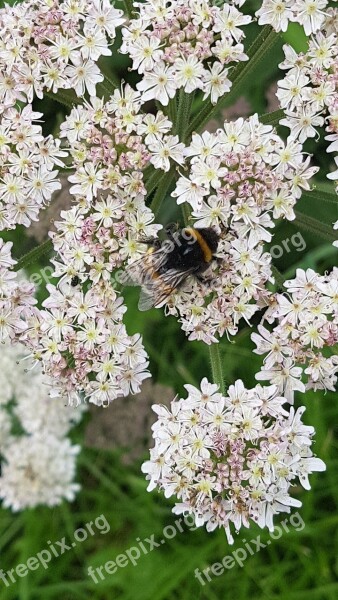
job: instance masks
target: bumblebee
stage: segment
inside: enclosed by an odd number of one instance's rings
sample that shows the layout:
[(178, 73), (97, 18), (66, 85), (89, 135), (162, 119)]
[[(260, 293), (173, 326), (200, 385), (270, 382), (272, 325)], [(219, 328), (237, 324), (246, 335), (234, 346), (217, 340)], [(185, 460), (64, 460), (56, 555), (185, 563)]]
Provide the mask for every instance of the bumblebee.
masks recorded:
[(167, 238), (163, 241), (156, 239), (143, 241), (149, 245), (147, 253), (139, 260), (127, 267), (123, 284), (128, 285), (140, 285), (142, 289), (138, 307), (142, 311), (147, 310), (153, 306), (158, 307), (162, 306), (171, 294), (178, 290), (190, 275), (202, 280), (202, 275), (209, 267), (217, 250), (219, 237), (213, 228), (184, 228), (180, 230), (173, 231), (171, 227), (166, 227)]

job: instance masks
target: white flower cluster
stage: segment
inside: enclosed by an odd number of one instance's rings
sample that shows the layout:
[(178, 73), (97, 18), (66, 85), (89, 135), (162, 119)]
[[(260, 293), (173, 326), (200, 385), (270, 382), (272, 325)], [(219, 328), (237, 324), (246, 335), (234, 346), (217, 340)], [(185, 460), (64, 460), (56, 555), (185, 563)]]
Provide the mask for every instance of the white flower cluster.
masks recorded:
[(183, 152), (184, 146), (177, 137), (169, 134), (172, 124), (160, 110), (155, 115), (142, 112), (140, 94), (132, 89), (129, 85), (125, 85), (121, 91), (116, 90), (108, 102), (92, 97), (91, 102), (74, 108), (61, 126), (60, 138), (66, 138), (70, 146), (70, 153), (75, 174), (69, 177), (69, 181), (74, 184), (70, 189), (70, 193), (74, 195), (77, 203), (89, 207), (96, 198), (99, 191), (108, 191), (115, 196), (124, 193), (124, 197), (135, 197), (136, 193), (146, 195), (142, 172), (150, 161), (158, 169), (168, 171), (173, 161), (179, 164), (184, 162)]
[(4, 506), (16, 511), (41, 505), (53, 506), (61, 503), (63, 499), (72, 501), (80, 486), (74, 482), (76, 466), (76, 457), (81, 447), (72, 444), (66, 436), (73, 425), (79, 422), (82, 416), (84, 407), (73, 408), (65, 405), (64, 399), (49, 399), (47, 393), (48, 378), (39, 369), (25, 370), (23, 360), (25, 348), (19, 345), (10, 346), (2, 345), (0, 360), (0, 449), (1, 457), (0, 496)]
[(313, 33), (317, 32), (322, 26), (328, 11), (328, 6), (329, 0), (296, 0), (295, 2), (292, 0), (263, 0), (261, 7), (255, 14), (259, 17), (258, 24), (263, 25), (269, 24), (277, 31), (286, 32), (289, 22), (296, 22), (303, 26), (306, 35), (309, 36)]
[(53, 170), (56, 165), (63, 166), (62, 158), (67, 156), (67, 152), (60, 150), (60, 139), (55, 139), (50, 135), (44, 138), (41, 126), (33, 122), (43, 117), (42, 113), (33, 112), (31, 105), (25, 106), (22, 110), (12, 107), (2, 110), (0, 101), (0, 230), (15, 228), (18, 225), (29, 226), (32, 221), (37, 221), (40, 210), (49, 204), (53, 192), (61, 188), (61, 183), (56, 179), (59, 171)]
[(241, 317), (249, 322), (254, 313), (266, 303), (269, 293), (266, 288), (266, 282), (271, 281), (270, 254), (264, 251), (264, 243), (271, 242), (272, 236), (269, 230), (274, 227), (273, 219), (284, 218), (291, 220), (295, 218), (293, 207), (304, 189), (310, 189), (308, 180), (318, 169), (309, 166), (310, 157), (304, 159), (301, 144), (290, 137), (285, 143), (275, 132), (272, 126), (259, 124), (257, 114), (246, 120), (240, 118), (233, 122), (225, 122), (223, 128), (214, 133), (194, 134), (190, 146), (185, 149), (188, 176), (180, 176), (173, 194), (179, 204), (186, 202), (193, 207), (192, 216), (197, 227), (213, 227), (220, 235), (218, 265), (214, 260), (212, 273), (205, 275), (212, 281), (212, 286), (195, 280), (191, 282), (193, 289), (185, 291), (186, 287), (171, 297), (166, 307), (167, 313), (180, 315), (183, 329), (189, 335), (189, 339), (200, 339), (209, 344), (217, 341), (214, 335), (235, 334)]
[(62, 3), (58, 0), (27, 0), (12, 6), (6, 5), (0, 11), (0, 105), (12, 107), (17, 101), (32, 102), (34, 94), (39, 98), (43, 97), (44, 90), (56, 92), (60, 89), (73, 89), (78, 96), (82, 96), (87, 90), (91, 96), (95, 94), (96, 84), (104, 80), (96, 63), (100, 56), (108, 56), (112, 54), (108, 46), (115, 38), (115, 28), (123, 23), (122, 11), (114, 8), (108, 0), (66, 0)]
[(35, 303), (34, 294), (34, 285), (22, 280), (18, 279), (16, 274), (12, 269), (16, 262), (11, 255), (12, 242), (5, 242), (0, 238), (0, 342), (10, 341), (19, 337), (26, 328), (25, 319), (31, 312), (32, 308)]
[(257, 346), (254, 352), (265, 356), (263, 369), (255, 376), (257, 380), (269, 381), (277, 387), (279, 393), (292, 403), (295, 390), (303, 392), (307, 389), (328, 389), (334, 391), (337, 380), (338, 358), (334, 348), (338, 341), (338, 269), (334, 268), (331, 273), (321, 276), (310, 269), (297, 269), (296, 278), (285, 282), (287, 294), (277, 294), (274, 304), (268, 308), (263, 318), (273, 326), (272, 332), (262, 325), (258, 326), (259, 334), (253, 332), (252, 339)]
[(176, 138), (167, 134), (171, 124), (162, 113), (150, 115), (140, 113), (140, 94), (126, 85), (122, 93), (116, 91), (107, 104), (96, 98), (89, 104), (73, 109), (62, 126), (62, 136), (68, 139), (76, 173), (69, 178), (74, 185), (70, 189), (76, 203), (74, 207), (61, 213), (61, 220), (55, 223), (57, 231), (52, 236), (56, 256), (53, 260), (56, 275), (59, 279), (57, 287), (48, 284), (49, 297), (43, 303), (44, 311), (35, 310), (27, 320), (27, 329), (21, 339), (31, 350), (35, 358), (42, 361), (44, 369), (55, 383), (53, 392), (68, 396), (70, 402), (77, 402), (84, 397), (97, 405), (106, 405), (116, 397), (138, 392), (143, 379), (149, 377), (147, 357), (139, 335), (129, 336), (122, 321), (126, 308), (112, 286), (113, 272), (127, 261), (144, 253), (146, 247), (142, 240), (156, 236), (161, 226), (154, 224), (154, 214), (145, 204), (146, 189), (143, 180), (143, 170), (154, 155), (148, 147), (156, 144), (159, 148), (163, 147), (163, 169), (170, 158), (183, 161), (183, 150), (167, 152), (165, 147), (172, 142), (177, 146)]
[[(321, 30), (309, 40), (309, 48), (305, 54), (301, 53), (297, 54), (289, 44), (284, 46), (285, 59), (279, 66), (287, 71), (286, 77), (278, 82), (277, 96), (286, 116), (279, 122), (289, 128), (293, 137), (303, 143), (306, 139), (315, 137), (317, 133), (316, 128), (322, 126), (326, 122), (326, 131), (330, 134), (325, 137), (330, 143), (327, 152), (336, 152), (335, 161), (338, 167), (338, 10), (334, 9), (324, 23)], [(329, 179), (338, 179), (338, 170), (328, 175)], [(331, 26), (332, 19), (335, 27)]]
[(230, 90), (231, 84), (228, 78), (229, 68), (236, 63), (248, 59), (244, 52), (244, 46), (240, 41), (245, 37), (241, 27), (251, 22), (251, 17), (243, 14), (231, 3), (225, 2), (221, 8), (205, 0), (148, 0), (141, 3), (133, 3), (139, 9), (136, 15), (122, 31), (123, 37), (121, 52), (129, 54), (133, 62), (133, 68), (142, 74), (142, 81), (136, 86), (142, 93), (142, 101), (153, 99), (159, 100), (165, 106), (180, 88), (189, 93), (198, 89), (204, 91), (204, 99), (210, 96), (211, 103), (216, 103), (218, 98)]
[(51, 378), (51, 395), (69, 398), (67, 403), (77, 405), (85, 399), (100, 406), (106, 406), (117, 397), (139, 392), (141, 382), (149, 376), (147, 356), (139, 334), (129, 336), (122, 322), (123, 315), (126, 310), (122, 298), (117, 296), (109, 281), (103, 280), (86, 291), (80, 290), (75, 286), (60, 290), (51, 284), (47, 285), (49, 296), (43, 303), (44, 310), (35, 310), (26, 320), (27, 328), (21, 339), (30, 350), (34, 359), (41, 362), (44, 370)]
[(262, 387), (258, 385), (250, 391), (246, 389), (240, 379), (230, 386), (226, 396), (219, 394), (217, 385), (211, 384), (204, 378), (199, 389), (187, 384), (188, 397), (171, 402), (171, 409), (158, 405), (152, 406), (159, 418), (152, 427), (155, 446), (150, 451), (150, 460), (143, 464), (142, 469), (149, 481), (148, 491), (157, 487), (163, 491), (166, 497), (176, 496), (179, 501), (172, 511), (177, 514), (194, 514), (196, 526), (206, 525), (207, 532), (219, 527), (224, 527), (229, 543), (233, 543), (232, 528), (239, 532), (241, 527), (250, 527), (250, 520), (272, 531), (274, 515), (285, 512), (289, 514), (291, 506), (301, 506), (301, 502), (289, 496), (290, 487), (299, 481), (305, 489), (310, 489), (308, 475), (315, 471), (326, 470), (323, 461), (314, 457), (311, 450), (313, 427), (305, 426), (301, 419), (305, 409), (301, 407), (295, 412), (292, 407), (289, 414), (283, 407), (286, 398), (278, 396), (276, 386)]

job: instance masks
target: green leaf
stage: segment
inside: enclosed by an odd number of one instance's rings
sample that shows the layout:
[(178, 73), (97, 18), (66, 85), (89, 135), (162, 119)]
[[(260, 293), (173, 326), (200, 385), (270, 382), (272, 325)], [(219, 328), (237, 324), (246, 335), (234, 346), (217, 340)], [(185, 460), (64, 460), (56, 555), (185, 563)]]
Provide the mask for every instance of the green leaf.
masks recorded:
[(289, 23), (286, 33), (282, 33), (282, 37), (285, 42), (292, 46), (297, 53), (306, 52), (308, 48), (308, 42), (309, 38), (306, 35), (302, 26), (297, 23)]
[(150, 195), (158, 185), (159, 181), (162, 178), (157, 169), (155, 169), (153, 173), (150, 175), (145, 184), (146, 189), (147, 191), (147, 195), (150, 196)]
[(104, 82), (108, 88), (110, 87), (112, 92), (112, 94), (115, 89), (120, 89), (120, 81), (114, 72), (110, 71), (108, 72), (106, 61), (104, 60), (102, 56), (101, 56), (97, 63), (101, 72), (104, 77)]
[(192, 212), (190, 204), (186, 202), (185, 202), (181, 204), (181, 206), (184, 223), (187, 227), (190, 223), (191, 217), (191, 212)]
[(104, 81), (97, 84), (97, 88), (98, 94), (97, 94), (100, 98), (104, 98), (105, 102), (107, 102), (116, 88), (114, 86), (112, 89), (107, 79), (105, 77)]
[(313, 200), (320, 202), (324, 202), (334, 204), (338, 204), (338, 195), (334, 192), (330, 191), (331, 186), (322, 184), (316, 186), (309, 192), (303, 192), (302, 199), (306, 199), (310, 201)]
[(333, 229), (330, 225), (323, 223), (315, 218), (309, 216), (303, 213), (298, 210), (295, 210), (296, 217), (295, 222), (298, 226), (300, 228), (315, 234), (323, 239), (331, 241), (336, 241), (337, 237)]
[(284, 277), (277, 268), (273, 265), (271, 265), (271, 268), (272, 274), (278, 287), (278, 289), (283, 290), (285, 278)]
[(172, 122), (173, 123), (175, 123), (177, 118), (177, 96), (175, 95), (173, 99), (172, 97), (169, 101), (167, 113), (169, 118)]

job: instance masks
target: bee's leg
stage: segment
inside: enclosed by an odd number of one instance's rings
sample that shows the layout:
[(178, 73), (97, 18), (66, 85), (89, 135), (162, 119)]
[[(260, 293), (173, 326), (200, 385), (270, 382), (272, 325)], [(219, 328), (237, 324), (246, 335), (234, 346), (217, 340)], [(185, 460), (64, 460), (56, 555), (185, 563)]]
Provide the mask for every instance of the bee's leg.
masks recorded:
[(160, 248), (161, 246), (161, 240), (160, 240), (157, 238), (146, 238), (148, 239), (138, 240), (138, 243), (142, 243), (155, 248), (156, 250)]
[(215, 274), (209, 271), (209, 273), (204, 274), (204, 272), (199, 272), (194, 274), (194, 275), (198, 281), (207, 287), (212, 287), (213, 283), (215, 279)]
[(208, 289), (212, 289), (214, 288), (214, 284), (215, 278), (210, 276), (208, 277), (201, 275), (195, 275), (196, 279), (206, 288)]
[(213, 278), (205, 276), (205, 275), (198, 273), (200, 274), (195, 274), (196, 279), (201, 283), (206, 284), (211, 281), (212, 281)]

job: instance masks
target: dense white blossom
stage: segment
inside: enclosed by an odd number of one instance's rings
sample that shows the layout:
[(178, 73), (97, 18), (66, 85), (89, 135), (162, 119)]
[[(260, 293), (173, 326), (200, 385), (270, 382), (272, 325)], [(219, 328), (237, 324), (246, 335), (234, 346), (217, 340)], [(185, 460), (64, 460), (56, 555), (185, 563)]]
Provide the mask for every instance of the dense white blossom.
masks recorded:
[(65, 499), (72, 502), (80, 486), (74, 482), (76, 462), (76, 457), (81, 447), (72, 445), (68, 438), (61, 439), (50, 434), (39, 433), (34, 436), (22, 436), (14, 438), (4, 449), (0, 480), (0, 497), (3, 502), (3, 506), (11, 508), (14, 512), (44, 504), (51, 507), (61, 503)]
[(67, 156), (67, 152), (60, 149), (60, 139), (54, 139), (52, 135), (44, 137), (42, 133), (42, 128), (37, 122), (43, 115), (32, 110), (32, 106), (28, 105), (21, 109), (13, 106), (3, 110), (0, 100), (0, 231), (14, 228), (18, 225), (29, 226), (33, 220), (37, 222), (40, 210), (46, 207), (50, 202), (54, 191), (61, 189), (61, 182), (57, 179), (58, 170), (54, 168), (63, 165), (62, 159)]
[[(304, 143), (306, 139), (318, 136), (318, 127), (326, 125), (325, 129), (328, 134), (325, 138), (329, 143), (326, 151), (338, 153), (338, 44), (337, 40), (338, 32), (338, 9), (332, 9), (324, 20), (321, 30), (310, 38), (308, 50), (304, 53), (297, 54), (291, 46), (284, 45), (285, 60), (280, 64), (280, 68), (285, 69), (287, 72), (284, 78), (279, 81), (277, 95), (281, 106), (284, 110), (286, 116), (279, 122), (290, 129), (290, 134), (294, 139)], [(333, 170), (326, 176), (330, 179), (338, 180), (338, 170)], [(331, 22), (336, 23), (333, 32)], [(337, 164), (337, 155), (333, 158)]]
[(121, 52), (129, 54), (133, 63), (133, 68), (143, 75), (137, 86), (143, 101), (154, 99), (166, 106), (180, 88), (189, 94), (197, 90), (203, 90), (205, 100), (208, 96), (213, 104), (232, 88), (228, 75), (231, 67), (234, 63), (248, 59), (241, 42), (244, 37), (242, 27), (251, 22), (251, 16), (242, 14), (233, 4), (227, 3), (220, 7), (204, 0), (176, 0), (172, 2), (165, 0), (149, 0), (141, 3), (135, 3), (136, 10), (126, 27), (122, 29), (123, 39)]
[(241, 527), (249, 527), (252, 521), (273, 531), (275, 514), (290, 513), (292, 507), (301, 507), (301, 502), (290, 495), (292, 487), (298, 480), (305, 489), (310, 489), (308, 475), (314, 471), (325, 471), (325, 465), (321, 459), (314, 457), (311, 448), (314, 429), (302, 423), (303, 407), (287, 412), (283, 406), (287, 399), (278, 394), (277, 386), (262, 387), (258, 385), (252, 389), (246, 389), (240, 379), (230, 386), (225, 396), (219, 393), (217, 385), (209, 383), (204, 377), (199, 388), (186, 384), (187, 397), (173, 400), (170, 409), (160, 405), (154, 405), (153, 409), (158, 418), (152, 428), (155, 445), (150, 451), (150, 459), (143, 464), (142, 469), (149, 481), (148, 491), (158, 488), (168, 497), (175, 496), (178, 500), (173, 509), (174, 514), (193, 514), (196, 526), (206, 526), (207, 532), (219, 527), (224, 528), (229, 543), (233, 543), (233, 530), (239, 531)]
[(74, 482), (76, 466), (76, 456), (80, 450), (79, 446), (72, 445), (69, 439), (65, 437), (69, 431), (82, 417), (85, 407), (72, 408), (63, 398), (51, 399), (48, 395), (48, 379), (41, 371), (40, 367), (34, 364), (27, 356), (26, 348), (19, 344), (12, 346), (3, 343), (0, 358), (0, 445), (1, 457), (0, 496), (4, 506), (16, 511), (44, 504), (51, 506), (57, 505), (64, 499), (72, 501), (80, 486)]
[[(337, 380), (338, 364), (338, 356), (334, 349), (338, 341), (338, 269), (334, 268), (330, 274), (320, 275), (311, 269), (297, 269), (296, 278), (285, 282), (287, 294), (277, 294), (274, 301), (265, 313), (263, 322), (258, 327), (258, 333), (252, 333), (252, 339), (256, 345), (254, 352), (264, 356), (264, 366), (256, 376), (258, 380), (268, 381), (277, 385), (279, 393), (283, 395), (292, 403), (296, 389), (303, 392), (307, 389), (328, 389), (334, 391)], [(273, 324), (272, 333), (268, 324)]]
[(259, 17), (258, 24), (263, 25), (269, 24), (277, 31), (286, 32), (289, 22), (296, 22), (303, 26), (305, 34), (308, 36), (318, 31), (323, 25), (324, 19), (327, 14), (328, 0), (298, 0), (294, 2), (291, 0), (263, 0), (261, 7), (255, 13)]
[(125, 20), (122, 16), (122, 11), (113, 7), (108, 0), (72, 0), (72, 2), (61, 2), (57, 0), (25, 0), (12, 6), (6, 4), (0, 11), (0, 112), (6, 107), (13, 106), (18, 100), (31, 103), (35, 94), (40, 99), (46, 90), (56, 93), (60, 89), (73, 89), (78, 96), (82, 96), (87, 90), (89, 94), (95, 94), (97, 84), (104, 80), (96, 63), (100, 56), (111, 56), (109, 45), (115, 38), (115, 28), (121, 25)]
[(172, 196), (176, 198), (178, 204), (188, 203), (192, 208), (192, 219), (196, 227), (211, 227), (221, 235), (216, 257), (205, 277), (205, 282), (190, 278), (182, 289), (172, 294), (166, 305), (166, 313), (179, 316), (182, 327), (191, 340), (199, 339), (209, 344), (214, 342), (225, 333), (227, 336), (236, 334), (241, 318), (249, 324), (253, 315), (269, 300), (267, 282), (272, 281), (271, 266), (271, 256), (263, 244), (271, 242), (276, 219), (283, 218), (291, 221), (295, 218), (294, 207), (303, 190), (310, 190), (309, 180), (319, 169), (309, 165), (310, 158), (305, 158), (300, 143), (291, 137), (284, 142), (270, 125), (261, 125), (256, 114), (248, 119), (239, 118), (235, 121), (227, 122), (214, 133), (193, 134), (191, 144), (185, 150), (186, 162)]

